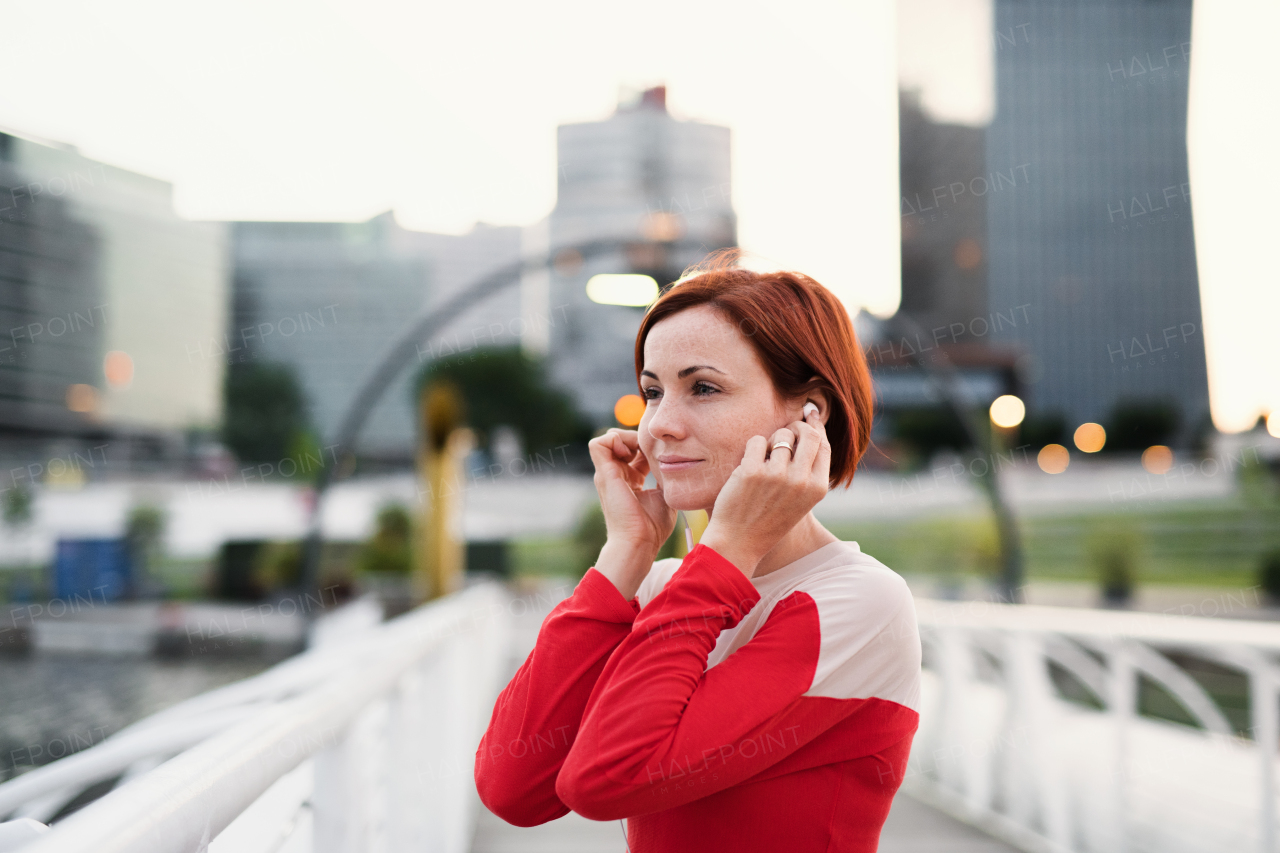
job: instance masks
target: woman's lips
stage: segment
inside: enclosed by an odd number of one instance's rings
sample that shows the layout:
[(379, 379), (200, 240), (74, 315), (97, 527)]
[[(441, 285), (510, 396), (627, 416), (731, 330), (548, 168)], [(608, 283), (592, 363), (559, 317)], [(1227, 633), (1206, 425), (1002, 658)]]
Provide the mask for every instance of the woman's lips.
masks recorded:
[(667, 456), (658, 456), (659, 469), (664, 472), (675, 472), (690, 469), (704, 460), (674, 455)]

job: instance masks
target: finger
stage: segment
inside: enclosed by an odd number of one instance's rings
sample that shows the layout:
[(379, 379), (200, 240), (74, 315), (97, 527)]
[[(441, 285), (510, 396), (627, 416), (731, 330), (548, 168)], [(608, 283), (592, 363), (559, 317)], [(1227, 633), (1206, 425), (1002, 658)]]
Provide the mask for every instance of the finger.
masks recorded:
[[(788, 427), (783, 427), (773, 433), (769, 440), (769, 467), (771, 471), (785, 472), (793, 459), (798, 438), (794, 432)], [(785, 446), (778, 446), (781, 442)]]
[(628, 476), (624, 468), (623, 461), (618, 458), (614, 437), (606, 434), (593, 439), (588, 444), (589, 453), (594, 467), (597, 474), (610, 479), (617, 478), (626, 481)]
[(758, 467), (765, 464), (768, 452), (769, 442), (764, 436), (756, 435), (749, 439), (746, 445), (743, 459), (741, 465), (746, 466), (750, 465)]
[(815, 480), (820, 480), (825, 487), (829, 487), (829, 476), (832, 451), (832, 447), (824, 429), (819, 432), (819, 442), (812, 469)]
[(798, 437), (794, 455), (794, 459), (797, 469), (807, 473), (812, 470), (813, 464), (821, 444), (822, 436), (812, 425), (803, 421), (796, 421), (788, 426)]
[(629, 463), (633, 470), (646, 477), (650, 473), (651, 467), (648, 459), (642, 449), (637, 449), (635, 457)]
[(639, 451), (638, 431), (613, 428), (608, 433), (612, 438), (612, 445), (615, 455), (621, 460), (630, 462)]

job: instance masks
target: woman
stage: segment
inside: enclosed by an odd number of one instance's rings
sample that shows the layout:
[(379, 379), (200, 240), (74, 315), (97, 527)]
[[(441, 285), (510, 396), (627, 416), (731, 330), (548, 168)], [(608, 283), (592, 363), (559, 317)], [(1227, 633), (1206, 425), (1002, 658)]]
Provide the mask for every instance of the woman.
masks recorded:
[[(484, 804), (510, 823), (532, 827), (573, 811), (595, 820), (627, 818), (630, 851), (872, 851), (901, 780), (918, 719), (920, 648), (911, 596), (901, 577), (826, 530), (810, 512), (831, 486), (849, 484), (869, 438), (873, 402), (869, 374), (846, 311), (828, 290), (804, 275), (716, 268), (686, 279), (663, 294), (647, 312), (636, 339), (636, 372), (646, 409), (637, 431), (612, 429), (589, 443), (609, 536), (594, 567), (544, 621), (534, 650), (499, 698), (477, 755), (475, 777)], [(653, 562), (681, 510), (706, 509), (710, 519), (698, 545), (684, 558)]]

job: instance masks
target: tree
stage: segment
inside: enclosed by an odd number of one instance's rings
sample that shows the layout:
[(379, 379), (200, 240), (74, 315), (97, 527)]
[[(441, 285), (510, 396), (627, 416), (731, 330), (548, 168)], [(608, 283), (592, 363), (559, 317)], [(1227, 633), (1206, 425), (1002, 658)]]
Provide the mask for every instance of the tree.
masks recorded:
[(1168, 444), (1177, 433), (1180, 419), (1179, 408), (1172, 401), (1156, 399), (1147, 400), (1132, 399), (1119, 401), (1115, 406), (1106, 425), (1106, 450), (1144, 450), (1152, 445)]
[(224, 384), (224, 420), (222, 432), (223, 443), (241, 460), (247, 462), (278, 462), (291, 454), (307, 431), (308, 421), (305, 397), (292, 368), (283, 364), (249, 362), (229, 365)]
[(568, 395), (550, 385), (544, 360), (528, 356), (518, 347), (484, 348), (439, 359), (429, 364), (420, 372), (416, 386), (420, 393), (424, 385), (446, 379), (461, 391), (465, 406), (467, 423), (476, 433), (481, 446), (489, 450), (494, 427), (509, 425), (520, 432), (526, 451), (537, 452), (570, 445), (585, 445), (592, 435), (592, 425), (577, 409)]
[(1067, 444), (1068, 431), (1066, 417), (1061, 413), (1056, 411), (1028, 415), (1019, 428), (1020, 441), (1035, 448), (1041, 448), (1049, 444)]
[(940, 450), (947, 449), (961, 451), (969, 447), (970, 441), (964, 425), (950, 408), (939, 407), (902, 409), (891, 416), (891, 433), (894, 438), (914, 448), (925, 461)]
[(402, 506), (393, 504), (384, 507), (377, 513), (376, 532), (362, 547), (358, 560), (360, 571), (367, 573), (408, 575), (412, 567), (411, 537), (412, 531), (412, 520), (408, 511)]

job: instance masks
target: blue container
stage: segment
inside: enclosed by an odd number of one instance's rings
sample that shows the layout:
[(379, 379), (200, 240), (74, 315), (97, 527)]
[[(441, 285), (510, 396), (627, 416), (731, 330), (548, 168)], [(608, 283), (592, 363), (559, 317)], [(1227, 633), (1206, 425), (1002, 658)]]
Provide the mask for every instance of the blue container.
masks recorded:
[(57, 542), (54, 565), (54, 597), (69, 601), (82, 600), (98, 602), (119, 600), (131, 592), (132, 569), (127, 542), (124, 538), (108, 539), (62, 539)]

